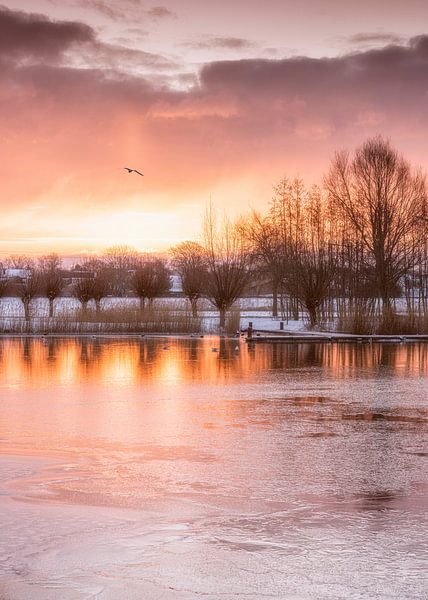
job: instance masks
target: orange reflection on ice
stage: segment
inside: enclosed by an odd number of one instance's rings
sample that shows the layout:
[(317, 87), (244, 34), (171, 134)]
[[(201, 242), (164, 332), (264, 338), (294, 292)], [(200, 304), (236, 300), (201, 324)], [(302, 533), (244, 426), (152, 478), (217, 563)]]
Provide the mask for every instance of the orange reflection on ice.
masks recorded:
[(235, 339), (204, 338), (170, 339), (143, 338), (139, 339), (79, 338), (27, 338), (4, 339), (0, 341), (0, 370), (2, 385), (11, 387), (44, 386), (49, 381), (63, 384), (87, 381), (103, 385), (126, 385), (138, 382), (162, 385), (176, 385), (183, 381), (199, 381), (221, 384), (239, 380), (243, 376), (254, 376), (265, 371), (303, 367), (321, 367), (329, 370), (331, 376), (349, 377), (366, 368), (372, 370), (392, 369), (395, 377), (416, 375), (427, 369), (428, 361), (428, 346), (424, 344), (292, 344), (258, 344), (250, 345)]

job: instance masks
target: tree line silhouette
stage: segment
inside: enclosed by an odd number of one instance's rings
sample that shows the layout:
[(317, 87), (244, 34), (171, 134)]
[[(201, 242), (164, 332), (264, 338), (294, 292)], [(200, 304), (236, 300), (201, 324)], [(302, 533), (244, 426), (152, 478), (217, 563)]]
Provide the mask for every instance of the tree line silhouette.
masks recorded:
[[(273, 197), (266, 212), (255, 211), (232, 222), (226, 218), (220, 220), (211, 206), (206, 210), (200, 242), (186, 241), (170, 249), (168, 256), (152, 256), (122, 245), (110, 248), (100, 256), (86, 260), (73, 271), (80, 274), (67, 293), (78, 299), (85, 313), (90, 300), (94, 301), (96, 312), (102, 311), (101, 300), (107, 296), (134, 296), (139, 298), (141, 310), (170, 291), (172, 270), (180, 275), (183, 295), (187, 297), (194, 317), (198, 316), (198, 300), (207, 297), (219, 312), (220, 327), (224, 327), (227, 312), (243, 294), (256, 294), (259, 290), (272, 293), (272, 316), (297, 319), (303, 312), (311, 327), (335, 320), (337, 327), (361, 333), (373, 327), (382, 332), (403, 326), (403, 316), (398, 317), (395, 305), (397, 298), (402, 297), (406, 308), (406, 327), (419, 329), (428, 322), (428, 217), (425, 174), (410, 165), (385, 138), (378, 136), (369, 139), (352, 154), (343, 151), (335, 154), (321, 185), (306, 186), (302, 179), (285, 177), (275, 186)], [(60, 259), (55, 253), (34, 261), (26, 257), (11, 257), (6, 261), (9, 267), (25, 269), (28, 274), (18, 283), (13, 284), (4, 277), (0, 280), (0, 295), (14, 294), (22, 300), (26, 319), (30, 320), (30, 305), (34, 297), (43, 296), (49, 300), (49, 317), (54, 316), (54, 301), (65, 292), (66, 281)]]

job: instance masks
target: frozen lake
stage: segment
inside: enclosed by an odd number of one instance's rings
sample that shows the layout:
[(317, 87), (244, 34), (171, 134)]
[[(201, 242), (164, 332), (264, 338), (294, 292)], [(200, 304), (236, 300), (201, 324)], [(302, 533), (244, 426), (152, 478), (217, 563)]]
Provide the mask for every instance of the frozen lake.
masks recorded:
[(202, 339), (0, 339), (0, 600), (100, 599), (119, 600), (221, 599), (342, 600), (427, 600), (428, 584), (428, 345), (247, 345), (236, 340)]

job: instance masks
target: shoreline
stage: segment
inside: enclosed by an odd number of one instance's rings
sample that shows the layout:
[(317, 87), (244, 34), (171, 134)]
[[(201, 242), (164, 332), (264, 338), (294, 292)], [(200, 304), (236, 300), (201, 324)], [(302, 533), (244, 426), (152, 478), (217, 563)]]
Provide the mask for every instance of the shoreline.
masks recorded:
[(244, 340), (247, 344), (272, 343), (304, 344), (311, 343), (363, 343), (367, 344), (394, 343), (398, 344), (407, 343), (428, 343), (428, 334), (350, 334), (338, 332), (301, 332), (297, 333), (284, 331), (280, 333), (269, 331), (255, 330), (250, 338), (242, 331), (240, 335), (232, 334), (210, 333), (205, 334), (173, 333), (124, 333), (108, 332), (56, 333), (0, 333), (0, 340), (15, 339), (39, 339), (43, 340), (54, 339), (74, 339), (78, 338), (91, 339), (131, 339), (135, 340), (154, 339), (204, 339), (217, 338), (235, 340)]
[(254, 336), (244, 338), (248, 344), (257, 343), (351, 343), (362, 344), (360, 343), (373, 344), (393, 343), (400, 344), (409, 342), (418, 343), (428, 343), (428, 334), (372, 334), (366, 335), (335, 333), (323, 333), (319, 332), (315, 333), (299, 334), (289, 334), (285, 333), (280, 335), (265, 335), (261, 332)]

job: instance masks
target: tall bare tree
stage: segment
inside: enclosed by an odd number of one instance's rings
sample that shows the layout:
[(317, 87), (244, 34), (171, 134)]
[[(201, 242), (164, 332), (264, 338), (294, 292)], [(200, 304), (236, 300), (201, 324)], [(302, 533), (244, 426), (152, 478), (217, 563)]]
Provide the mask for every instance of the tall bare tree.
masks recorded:
[(207, 272), (206, 295), (219, 311), (220, 321), (220, 329), (224, 329), (226, 321), (226, 313), (233, 305), (238, 298), (242, 296), (249, 282), (251, 274), (251, 256), (247, 242), (242, 234), (242, 226), (238, 223), (233, 224), (226, 219), (218, 226), (213, 209), (210, 205), (206, 213), (204, 223), (204, 243), (207, 256)]
[(278, 317), (278, 296), (283, 284), (285, 272), (285, 262), (286, 258), (284, 253), (283, 240), (280, 229), (277, 222), (268, 215), (262, 215), (254, 210), (249, 219), (244, 222), (243, 234), (248, 240), (250, 244), (251, 250), (260, 277), (270, 279), (272, 290), (272, 317)]
[(319, 322), (319, 311), (329, 294), (335, 276), (337, 263), (336, 248), (332, 242), (330, 222), (326, 203), (318, 187), (314, 186), (305, 196), (302, 204), (301, 211), (298, 237), (290, 243), (288, 267), (285, 280), (286, 287), (301, 303), (307, 309), (311, 328)]
[(299, 311), (300, 301), (291, 288), (286, 288), (285, 283), (292, 266), (290, 262), (292, 253), (296, 254), (293, 249), (301, 238), (303, 227), (302, 219), (304, 203), (308, 193), (301, 178), (290, 179), (284, 176), (274, 188), (274, 194), (267, 217), (267, 221), (270, 225), (274, 236), (277, 249), (278, 272), (282, 279), (282, 288), (287, 298), (287, 304), (291, 311), (294, 319), (299, 319)]
[(333, 159), (329, 173), (325, 178), (325, 185), (329, 193), (332, 205), (342, 217), (353, 229), (357, 238), (363, 246), (368, 265), (373, 267), (375, 281), (384, 312), (389, 313), (392, 308), (392, 300), (400, 283), (400, 279), (410, 271), (414, 257), (412, 246), (416, 235), (420, 235), (422, 218), (426, 213), (426, 187), (424, 175), (412, 169), (410, 165), (386, 140), (378, 136), (368, 140), (359, 148), (352, 157), (346, 151), (338, 152)]

